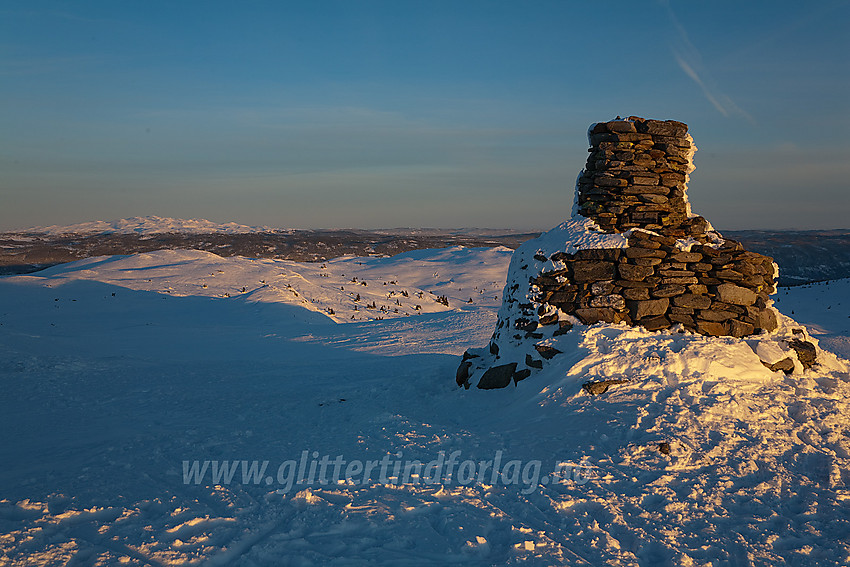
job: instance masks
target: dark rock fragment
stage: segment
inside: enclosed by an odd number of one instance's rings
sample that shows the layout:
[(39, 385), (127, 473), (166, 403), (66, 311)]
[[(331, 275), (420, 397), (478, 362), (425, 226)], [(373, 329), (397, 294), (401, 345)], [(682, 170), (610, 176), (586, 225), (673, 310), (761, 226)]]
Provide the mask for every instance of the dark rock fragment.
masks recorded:
[(492, 367), (487, 370), (481, 378), (477, 385), (478, 389), (497, 389), (507, 387), (511, 382), (518, 363), (510, 363)]
[(772, 371), (782, 370), (786, 375), (790, 375), (793, 371), (795, 366), (793, 361), (789, 356), (783, 359), (772, 364), (769, 364), (763, 361), (761, 361), (763, 365)]
[(543, 362), (540, 360), (534, 359), (530, 354), (526, 354), (525, 363), (529, 368), (542, 369), (543, 367)]
[(817, 354), (815, 345), (810, 342), (797, 339), (792, 339), (786, 343), (797, 352), (797, 357), (805, 369), (809, 369), (817, 363)]
[(599, 395), (607, 392), (610, 386), (626, 383), (630, 380), (622, 379), (608, 379), (610, 380), (596, 381), (590, 381), (583, 384), (582, 389), (591, 395)]
[(535, 350), (545, 359), (549, 360), (555, 356), (563, 352), (551, 346), (545, 345), (534, 345)]
[(464, 359), (460, 364), (456, 372), (456, 382), (459, 386), (463, 386), (468, 389), (469, 387), (468, 378), (469, 380), (469, 370), (473, 364), (469, 361)]
[(513, 378), (515, 385), (520, 381), (524, 380), (531, 375), (531, 370), (527, 368), (522, 370), (517, 371), (513, 374)]

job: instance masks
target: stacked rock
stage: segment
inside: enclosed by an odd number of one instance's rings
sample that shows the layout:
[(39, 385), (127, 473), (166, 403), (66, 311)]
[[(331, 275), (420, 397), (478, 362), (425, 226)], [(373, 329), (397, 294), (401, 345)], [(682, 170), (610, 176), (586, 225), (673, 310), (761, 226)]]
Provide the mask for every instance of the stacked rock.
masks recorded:
[(726, 240), (719, 245), (693, 244), (688, 251), (683, 251), (674, 237), (635, 231), (629, 238), (627, 248), (577, 250), (574, 254), (554, 253), (551, 259), (564, 263), (562, 269), (540, 273), (532, 282), (537, 291), (532, 296), (542, 317), (513, 322), (515, 328), (528, 332), (548, 323), (545, 314), (551, 312), (547, 305), (574, 315), (586, 325), (601, 321), (612, 323), (623, 322), (653, 331), (681, 324), (687, 329), (706, 335), (746, 336), (760, 330), (774, 330), (777, 324), (775, 313), (768, 307), (769, 295), (775, 291), (774, 283), (775, 269), (771, 258), (744, 250), (738, 241)]
[(691, 217), (686, 197), (687, 176), (692, 170), (692, 157), (696, 149), (684, 123), (673, 121), (645, 120), (637, 116), (627, 119), (594, 124), (587, 133), (591, 147), (586, 166), (578, 181), (578, 212), (585, 217), (593, 219), (603, 230), (621, 232), (638, 227), (673, 236), (681, 236), (705, 233), (707, 226), (704, 218), (697, 216)]
[[(744, 250), (739, 242), (722, 238), (703, 217), (692, 214), (687, 198), (687, 177), (693, 170), (692, 160), (696, 148), (684, 122), (631, 118), (594, 124), (589, 130), (590, 155), (576, 185), (578, 214), (593, 220), (604, 233), (629, 233), (626, 248), (584, 249), (572, 253), (555, 252), (550, 259), (564, 266), (560, 269), (541, 273), (531, 281), (537, 292), (531, 295), (542, 314), (550, 312), (546, 305), (575, 316), (587, 325), (600, 321), (643, 326), (649, 330), (659, 330), (681, 324), (687, 329), (707, 335), (743, 336), (776, 328), (776, 315), (769, 307), (769, 295), (775, 292), (775, 267), (772, 258)], [(515, 327), (528, 331), (532, 325), (545, 323), (545, 319), (514, 322)]]
[(560, 322), (557, 313), (573, 315), (586, 324), (600, 322), (633, 324), (652, 331), (678, 326), (704, 335), (741, 337), (777, 328), (776, 314), (770, 306), (769, 295), (775, 292), (776, 268), (772, 258), (744, 250), (740, 242), (723, 238), (704, 218), (691, 213), (687, 198), (687, 183), (695, 147), (684, 123), (631, 117), (593, 125), (589, 131), (590, 157), (576, 184), (578, 218), (592, 219), (600, 232), (619, 235), (625, 240), (619, 245), (596, 248), (584, 247), (568, 252), (572, 244), (565, 241), (555, 252), (538, 249), (532, 258), (520, 261), (518, 280), (528, 273), (529, 288), (525, 291), (515, 284), (506, 288), (503, 301), (508, 308), (512, 302), (521, 308), (518, 314), (507, 308), (513, 320), (500, 320), (494, 338), (510, 333), (534, 333), (538, 328)]
[[(684, 123), (631, 117), (593, 125), (589, 131), (590, 153), (587, 165), (578, 178), (572, 218), (537, 238), (523, 243), (512, 256), (495, 330), (486, 348), (467, 350), (456, 373), (457, 385), (485, 389), (500, 388), (525, 380), (576, 343), (569, 337), (578, 322), (589, 325), (600, 322), (640, 326), (650, 331), (673, 330), (707, 335), (740, 337), (777, 330), (779, 321), (769, 296), (776, 291), (777, 265), (767, 256), (745, 250), (739, 242), (724, 238), (702, 217), (692, 214), (687, 197), (687, 185), (696, 149)], [(784, 328), (752, 340), (756, 353), (770, 370), (791, 372), (808, 367), (816, 363), (817, 348), (805, 339), (805, 330)], [(623, 381), (622, 377), (583, 385), (594, 396)], [(772, 335), (791, 332), (785, 341)]]

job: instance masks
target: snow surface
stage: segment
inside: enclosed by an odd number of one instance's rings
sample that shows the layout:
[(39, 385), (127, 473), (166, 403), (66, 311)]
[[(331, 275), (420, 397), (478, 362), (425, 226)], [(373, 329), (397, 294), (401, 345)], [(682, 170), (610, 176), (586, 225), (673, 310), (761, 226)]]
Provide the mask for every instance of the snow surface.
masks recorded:
[(850, 360), (850, 278), (813, 283), (802, 286), (779, 288), (774, 298), (775, 306), (785, 313), (807, 326), (812, 335), (818, 338), (823, 347)]
[(218, 233), (237, 234), (271, 232), (279, 232), (283, 230), (264, 226), (250, 226), (238, 224), (233, 222), (225, 223), (217, 223), (203, 219), (183, 219), (153, 216), (127, 218), (114, 221), (104, 221), (100, 220), (68, 225), (53, 225), (41, 227), (34, 227), (21, 231), (25, 233), (35, 233), (56, 236), (75, 233), (88, 234), (141, 234), (182, 233), (195, 234)]
[[(776, 305), (811, 326), (808, 331), (785, 316), (777, 333), (741, 340), (600, 324), (576, 327), (558, 339), (563, 352), (515, 388), (489, 391), (457, 389), (453, 376), (463, 350), (485, 344), (493, 328), (510, 257), (507, 249), (453, 249), (410, 252), (393, 258), (342, 258), (322, 265), (221, 257), (193, 250), (88, 259), (28, 275), (0, 278), (0, 423), (4, 436), (0, 459), (0, 565), (365, 565), (527, 564), (540, 565), (833, 565), (850, 563), (850, 382), (845, 361), (823, 352), (820, 366), (788, 376), (764, 368), (754, 351), (764, 344), (781, 349), (784, 336), (848, 339), (838, 309), (846, 319), (848, 280), (819, 287), (781, 289)], [(461, 459), (541, 461), (541, 478), (508, 485), (487, 475), (470, 485), (382, 482), (297, 485), (283, 492), (274, 477), (278, 465), (305, 452), (365, 460), (397, 455), (426, 462), (458, 450)], [(184, 460), (269, 460), (270, 482), (184, 482)], [(580, 388), (586, 380), (625, 377), (631, 381), (592, 398)], [(353, 306), (368, 299), (382, 305), (399, 298), (404, 312), (391, 315)], [(416, 289), (426, 297), (446, 295), (449, 307), (432, 299), (410, 314)], [(662, 442), (671, 443), (669, 456), (658, 450)], [(575, 474), (555, 478), (567, 466)]]
[[(503, 267), (514, 251), (504, 247), (469, 249), (459, 246), (438, 250), (415, 250), (389, 258), (344, 256), (321, 263), (302, 263), (286, 260), (237, 257), (225, 258), (209, 252), (194, 250), (163, 250), (126, 256), (93, 257), (43, 270), (32, 277), (49, 279), (52, 286), (79, 280), (97, 281), (134, 290), (168, 294), (175, 297), (192, 296), (214, 298), (242, 297), (246, 301), (269, 303), (285, 303), (323, 314), (333, 321), (342, 322), (393, 318), (447, 311), (457, 304), (495, 306), (500, 304), (504, 282)], [(448, 306), (437, 300), (442, 296), (448, 300)]]

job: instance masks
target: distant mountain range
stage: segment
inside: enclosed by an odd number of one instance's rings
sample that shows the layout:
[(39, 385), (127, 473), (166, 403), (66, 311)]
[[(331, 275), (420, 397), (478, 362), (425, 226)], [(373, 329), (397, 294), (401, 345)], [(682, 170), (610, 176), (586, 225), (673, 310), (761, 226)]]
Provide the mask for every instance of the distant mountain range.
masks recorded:
[(352, 229), (302, 230), (247, 226), (234, 223), (220, 224), (201, 219), (179, 219), (156, 217), (136, 217), (112, 222), (97, 221), (67, 226), (34, 227), (20, 231), (0, 233), (0, 274), (27, 273), (49, 266), (94, 256), (125, 255), (165, 249), (193, 249), (212, 252), (221, 256), (237, 256), (285, 259), (297, 261), (321, 261), (346, 255), (366, 256), (373, 255), (389, 256), (416, 249), (444, 248), (449, 246), (515, 248), (527, 239), (535, 237), (540, 233), (524, 233), (511, 230), (464, 228), (460, 229), (402, 228), (368, 230)]
[(114, 221), (94, 221), (69, 225), (55, 225), (29, 228), (18, 232), (59, 236), (73, 234), (134, 234), (145, 235), (171, 233), (200, 234), (214, 233), (233, 234), (280, 232), (291, 232), (284, 229), (278, 229), (266, 226), (259, 227), (243, 225), (231, 222), (227, 223), (217, 223), (203, 219), (186, 219), (152, 216), (126, 218)]
[[(110, 222), (96, 221), (67, 226), (47, 226), (0, 234), (0, 275), (31, 272), (48, 266), (94, 256), (140, 253), (163, 249), (198, 249), (221, 255), (287, 259), (297, 261), (320, 261), (345, 255), (392, 255), (416, 249), (441, 248), (452, 246), (517, 248), (524, 241), (538, 236), (540, 232), (523, 232), (507, 229), (470, 228), (448, 229), (424, 228), (299, 230), (249, 226), (232, 223), (216, 223), (201, 219), (180, 219), (149, 216), (128, 218)], [(780, 266), (779, 285), (794, 285), (850, 277), (850, 230), (809, 231), (722, 231), (724, 236), (742, 242), (747, 249), (771, 256)]]
[(796, 285), (817, 281), (831, 280), (850, 277), (850, 230), (836, 230), (784, 231), (722, 231), (723, 236), (742, 242), (747, 249), (773, 257), (780, 267), (779, 285)]

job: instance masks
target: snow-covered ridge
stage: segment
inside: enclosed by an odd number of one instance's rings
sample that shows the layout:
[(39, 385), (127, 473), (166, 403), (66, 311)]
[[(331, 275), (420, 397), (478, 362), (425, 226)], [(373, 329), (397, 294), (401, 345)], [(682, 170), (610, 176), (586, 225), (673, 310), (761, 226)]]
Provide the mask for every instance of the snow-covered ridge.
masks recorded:
[(214, 233), (237, 234), (271, 232), (290, 232), (285, 229), (279, 229), (266, 226), (248, 226), (232, 222), (224, 223), (217, 223), (204, 219), (184, 219), (154, 216), (143, 216), (126, 218), (113, 221), (105, 221), (99, 220), (69, 225), (54, 225), (29, 228), (20, 232), (44, 234), (55, 236), (74, 233), (95, 234), (141, 234), (184, 233), (191, 234)]
[(209, 252), (196, 250), (162, 250), (125, 256), (99, 256), (52, 267), (35, 274), (11, 279), (22, 282), (39, 282), (50, 287), (83, 281), (95, 281), (134, 290), (168, 295), (172, 297), (241, 298), (250, 302), (288, 304), (321, 314), (338, 323), (391, 319), (457, 310), (476, 310), (482, 307), (497, 308), (501, 298), (505, 270), (513, 251), (504, 247), (473, 249), (457, 246), (438, 250), (417, 250), (390, 257), (365, 257), (345, 256), (322, 262), (303, 263), (286, 260), (246, 258), (239, 256), (225, 258)]

